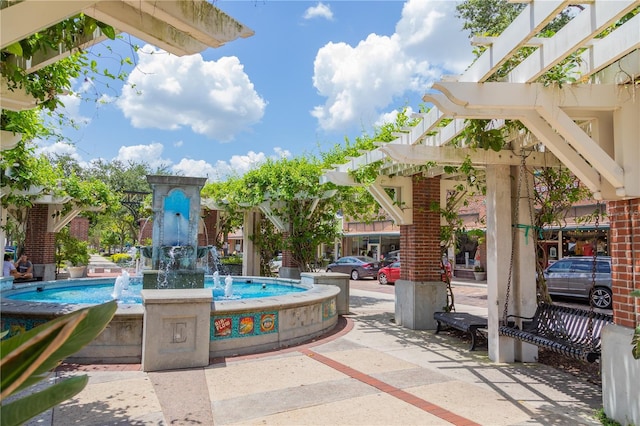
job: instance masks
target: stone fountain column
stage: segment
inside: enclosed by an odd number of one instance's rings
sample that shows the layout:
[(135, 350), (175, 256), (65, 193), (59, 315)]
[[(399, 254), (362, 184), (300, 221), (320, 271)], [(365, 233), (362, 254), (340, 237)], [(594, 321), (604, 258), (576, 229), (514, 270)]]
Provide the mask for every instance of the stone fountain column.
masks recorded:
[(206, 178), (200, 178), (177, 176), (148, 175), (147, 179), (153, 191), (153, 201), (152, 205), (153, 215), (152, 250), (151, 256), (152, 262), (152, 269), (143, 271), (143, 289), (153, 289), (204, 288), (204, 270), (197, 268), (198, 244), (198, 232), (200, 217), (200, 191), (206, 182)]

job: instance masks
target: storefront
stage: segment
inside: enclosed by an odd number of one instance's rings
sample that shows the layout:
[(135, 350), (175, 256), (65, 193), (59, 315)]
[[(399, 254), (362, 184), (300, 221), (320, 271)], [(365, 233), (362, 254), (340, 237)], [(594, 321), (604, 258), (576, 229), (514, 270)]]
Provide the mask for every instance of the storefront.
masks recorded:
[(544, 239), (540, 241), (540, 246), (544, 249), (546, 257), (547, 265), (561, 258), (572, 256), (592, 256), (595, 250), (596, 255), (609, 256), (609, 240), (610, 234), (609, 224), (597, 227), (592, 226), (584, 227), (570, 227), (559, 229), (554, 229), (544, 232)]
[(355, 255), (367, 255), (372, 257), (377, 260), (381, 260), (382, 256), (386, 256), (390, 251), (399, 250), (400, 234), (399, 233), (374, 233), (352, 234), (345, 234), (343, 240), (343, 251), (342, 256)]

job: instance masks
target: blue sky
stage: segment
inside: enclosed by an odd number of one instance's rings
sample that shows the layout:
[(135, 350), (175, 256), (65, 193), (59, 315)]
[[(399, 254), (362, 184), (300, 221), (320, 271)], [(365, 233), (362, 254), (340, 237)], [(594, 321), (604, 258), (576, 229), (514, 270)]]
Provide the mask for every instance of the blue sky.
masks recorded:
[(222, 47), (186, 57), (177, 57), (136, 40), (131, 40), (142, 47), (139, 53), (132, 53), (129, 41), (109, 41), (91, 48), (90, 58), (98, 58), (99, 68), (119, 69), (118, 55), (133, 57), (136, 67), (130, 67), (127, 85), (100, 79), (76, 82), (75, 90), (86, 98), (100, 98), (101, 102), (83, 102), (72, 96), (64, 96), (65, 113), (81, 122), (80, 129), (64, 131), (73, 144), (38, 142), (42, 151), (70, 154), (82, 163), (97, 159), (145, 162), (154, 167), (162, 164), (183, 175), (223, 179), (228, 173), (241, 173), (268, 157), (295, 156), (325, 151), (335, 144), (370, 131), (374, 125), (391, 120), (398, 109), (406, 106), (415, 112), (431, 83), (444, 75), (461, 73), (473, 60), (467, 33), (461, 30), (462, 22), (454, 16), (456, 2), (427, 0), (391, 1), (284, 1), (266, 0), (230, 1), (218, 0), (216, 6), (254, 31), (254, 36), (233, 41)]

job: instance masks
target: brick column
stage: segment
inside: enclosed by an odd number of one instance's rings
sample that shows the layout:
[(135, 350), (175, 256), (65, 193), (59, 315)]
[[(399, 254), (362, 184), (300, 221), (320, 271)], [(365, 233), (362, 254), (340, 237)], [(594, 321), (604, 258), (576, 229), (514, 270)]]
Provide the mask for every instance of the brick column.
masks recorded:
[(139, 219), (138, 224), (139, 227), (138, 244), (145, 245), (147, 241), (149, 246), (151, 244), (153, 228), (153, 220), (149, 218)]
[[(291, 251), (287, 250), (282, 250), (282, 266), (279, 271), (279, 276), (282, 278), (300, 279), (300, 270), (299, 266), (295, 263)], [(289, 238), (290, 232), (283, 232), (282, 235), (283, 240)]]
[(400, 241), (401, 279), (395, 282), (395, 324), (411, 329), (436, 329), (436, 322), (433, 318), (435, 312), (441, 310), (446, 303), (446, 286), (441, 280), (440, 268), (441, 264), (440, 245), (440, 215), (438, 209), (440, 198), (440, 178), (426, 178), (420, 175), (413, 175), (412, 180), (413, 201), (412, 199), (413, 225), (400, 225)]
[(69, 226), (69, 234), (73, 237), (81, 241), (88, 241), (89, 231), (89, 219), (84, 217), (75, 217), (70, 221)]
[(433, 211), (432, 206), (435, 205), (439, 206), (440, 198), (440, 178), (426, 178), (420, 175), (414, 175), (412, 179), (413, 187), (413, 225), (400, 225), (401, 271), (401, 279), (411, 281), (421, 282), (426, 281), (440, 281), (440, 263), (441, 259), (440, 248), (440, 216), (438, 211)]
[(618, 201), (609, 201), (608, 206), (608, 213), (610, 225), (610, 251), (612, 259), (612, 274), (613, 308), (614, 320), (617, 325), (633, 328), (640, 323), (640, 300), (629, 295), (632, 290), (640, 290), (640, 198), (628, 200)]
[(217, 225), (218, 211), (205, 209), (203, 213), (202, 221), (203, 225), (202, 233), (201, 231), (198, 235), (198, 246), (214, 245), (218, 242), (215, 240), (217, 233)]
[(633, 359), (631, 342), (635, 326), (640, 323), (640, 299), (629, 295), (631, 291), (640, 289), (640, 198), (608, 202), (608, 214), (610, 222), (610, 236), (609, 245), (612, 263), (613, 314), (615, 323), (602, 328), (601, 337), (602, 352), (601, 356), (602, 394), (603, 407), (608, 417), (628, 424), (640, 424), (640, 412), (638, 408), (637, 386), (640, 381), (640, 361)]
[(27, 220), (27, 225), (25, 243), (25, 249), (29, 255), (32, 263), (34, 264), (34, 276), (47, 280), (55, 280), (55, 233), (47, 231), (48, 215), (48, 206), (43, 204), (36, 204), (30, 209)]

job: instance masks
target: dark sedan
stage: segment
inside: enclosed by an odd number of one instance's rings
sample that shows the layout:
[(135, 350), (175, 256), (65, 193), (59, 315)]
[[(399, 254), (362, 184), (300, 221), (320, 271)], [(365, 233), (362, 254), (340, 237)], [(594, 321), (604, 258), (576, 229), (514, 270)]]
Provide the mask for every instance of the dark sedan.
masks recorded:
[(335, 272), (344, 273), (350, 275), (351, 279), (356, 280), (367, 277), (377, 279), (377, 274), (380, 267), (380, 263), (371, 257), (365, 256), (347, 256), (338, 259), (337, 261), (328, 265), (326, 271), (329, 272)]

